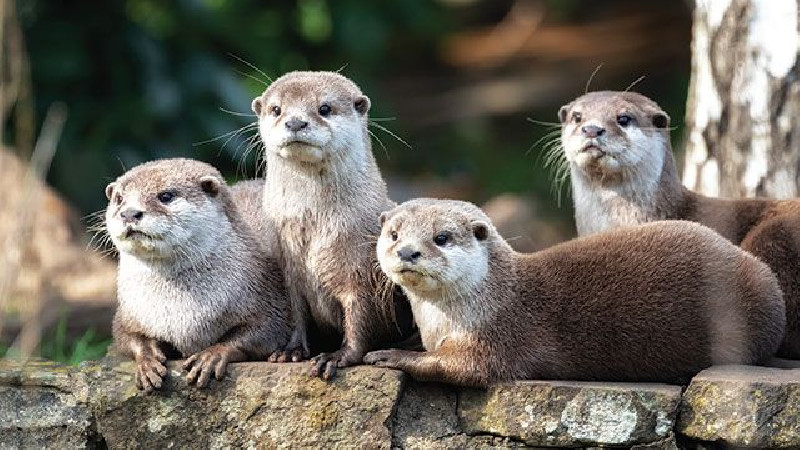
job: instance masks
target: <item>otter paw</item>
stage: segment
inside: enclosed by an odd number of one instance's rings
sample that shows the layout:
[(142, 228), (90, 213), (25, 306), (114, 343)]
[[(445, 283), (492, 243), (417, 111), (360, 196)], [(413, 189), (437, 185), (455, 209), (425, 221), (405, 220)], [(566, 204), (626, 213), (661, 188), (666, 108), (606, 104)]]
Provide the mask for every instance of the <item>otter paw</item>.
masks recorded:
[(228, 362), (243, 360), (243, 355), (238, 349), (223, 345), (215, 345), (200, 352), (190, 356), (182, 365), (183, 370), (188, 372), (186, 379), (189, 384), (194, 384), (199, 387), (205, 387), (213, 374), (218, 381), (222, 380), (225, 374)]
[(353, 351), (341, 349), (333, 353), (323, 353), (311, 359), (311, 365), (310, 376), (315, 377), (319, 377), (325, 380), (330, 380), (334, 378), (338, 368), (342, 368), (354, 365), (361, 362), (362, 356)]
[(135, 379), (137, 388), (147, 393), (149, 393), (162, 386), (162, 381), (167, 373), (167, 367), (162, 363), (166, 360), (162, 360), (156, 355), (140, 357), (137, 361), (137, 367)]
[(370, 364), (379, 367), (399, 369), (404, 353), (402, 350), (396, 350), (393, 349), (389, 350), (381, 350), (369, 352), (364, 356), (363, 361), (366, 364)]

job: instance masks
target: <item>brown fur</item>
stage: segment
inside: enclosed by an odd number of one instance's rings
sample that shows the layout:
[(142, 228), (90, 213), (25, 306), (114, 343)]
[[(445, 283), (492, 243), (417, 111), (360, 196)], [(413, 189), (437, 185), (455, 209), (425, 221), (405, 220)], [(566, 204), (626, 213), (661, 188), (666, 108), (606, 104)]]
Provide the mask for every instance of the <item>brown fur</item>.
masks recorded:
[[(616, 145), (629, 151), (637, 151), (630, 139), (614, 119), (624, 111), (632, 116), (636, 122), (628, 126), (642, 129), (650, 144), (644, 147), (647, 158), (663, 158), (659, 179), (650, 179), (635, 167), (629, 167), (613, 178), (601, 172), (593, 175), (591, 170), (582, 170), (572, 163), (573, 196), (576, 200), (576, 219), (579, 223), (583, 216), (595, 223), (602, 223), (577, 201), (589, 189), (616, 191), (619, 195), (616, 202), (609, 203), (607, 207), (594, 209), (611, 218), (600, 229), (639, 224), (657, 220), (676, 219), (698, 222), (711, 228), (768, 264), (776, 274), (781, 286), (786, 304), (787, 324), (785, 337), (777, 355), (800, 360), (800, 199), (774, 200), (761, 198), (749, 199), (723, 199), (704, 196), (686, 189), (680, 182), (672, 152), (668, 130), (669, 118), (657, 104), (643, 95), (632, 92), (593, 92), (577, 99), (561, 109), (559, 116), (564, 124), (564, 131), (567, 136), (581, 135), (580, 126), (567, 128), (576, 112), (581, 114), (582, 123), (592, 120), (602, 123), (607, 133), (600, 145)], [(641, 189), (649, 182), (654, 186), (653, 196), (642, 195)], [(653, 126), (653, 117), (667, 118), (663, 127)]]
[[(229, 189), (216, 169), (204, 163), (186, 159), (169, 159), (142, 164), (125, 173), (106, 189), (110, 201), (106, 214), (107, 227), (120, 252), (118, 295), (120, 302), (113, 324), (114, 342), (119, 351), (137, 361), (137, 385), (148, 391), (161, 386), (161, 379), (167, 372), (163, 364), (167, 356), (188, 357), (183, 367), (188, 370), (187, 381), (204, 386), (213, 373), (220, 380), (229, 362), (266, 358), (271, 353), (284, 346), (289, 338), (289, 304), (278, 265), (256, 237), (263, 214), (259, 209), (263, 182), (244, 182)], [(169, 254), (157, 257), (141, 250), (129, 251), (120, 247), (119, 237), (115, 237), (122, 211), (140, 207), (144, 217), (134, 227), (143, 230), (161, 230), (168, 240), (163, 243)], [(165, 205), (157, 195), (166, 191), (175, 192), (175, 200)], [(183, 241), (175, 236), (189, 229), (196, 230)], [(148, 314), (149, 310), (163, 308), (162, 314)]]
[[(661, 222), (583, 237), (533, 254), (515, 253), (477, 206), (464, 202), (422, 199), (404, 203), (387, 214), (379, 244), (381, 265), (395, 281), (401, 283), (413, 307), (427, 353), (392, 350), (376, 351), (365, 356), (365, 362), (403, 370), (418, 378), (479, 387), (498, 381), (529, 379), (557, 379), (654, 382), (682, 382), (711, 364), (752, 364), (767, 360), (780, 343), (784, 325), (783, 303), (777, 281), (767, 266), (703, 226), (688, 222)], [(395, 251), (408, 246), (421, 252), (418, 263), (405, 265), (410, 273), (392, 272)], [(485, 278), (463, 277), (471, 260), (480, 260), (485, 251), (488, 267)], [(425, 273), (440, 281), (440, 286), (426, 292), (420, 287)], [(445, 230), (452, 238), (444, 247), (433, 244), (432, 238)], [(428, 314), (416, 315), (421, 303), (427, 303)], [(398, 233), (393, 243), (391, 232)]]
[[(316, 326), (323, 334), (343, 336), (340, 349), (332, 354), (321, 354), (315, 360), (312, 373), (327, 378), (334, 376), (336, 368), (359, 363), (366, 352), (406, 334), (412, 323), (405, 303), (377, 268), (374, 242), (379, 231), (378, 216), (393, 206), (372, 153), (367, 127), (369, 100), (352, 81), (334, 72), (292, 72), (278, 79), (260, 96), (253, 101), (253, 109), (258, 117), (267, 166), (264, 193), (264, 206), (267, 217), (279, 234), (281, 260), (292, 304), (295, 327), (291, 342), (283, 352), (276, 353), (271, 360), (297, 361), (310, 356), (308, 329)], [(292, 135), (286, 131), (289, 120), (303, 120), (308, 126)], [(330, 116), (323, 116), (319, 109), (324, 103), (332, 109)]]

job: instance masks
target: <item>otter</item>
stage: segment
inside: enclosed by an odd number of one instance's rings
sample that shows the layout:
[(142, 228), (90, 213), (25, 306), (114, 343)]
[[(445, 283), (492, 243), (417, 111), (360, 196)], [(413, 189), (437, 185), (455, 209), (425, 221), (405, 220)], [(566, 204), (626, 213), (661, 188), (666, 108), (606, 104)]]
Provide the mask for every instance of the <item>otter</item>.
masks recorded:
[(251, 103), (253, 111), (257, 115), (266, 163), (266, 172), (263, 198), (265, 215), (279, 235), (280, 258), (292, 305), (294, 328), (290, 343), (269, 359), (276, 361), (299, 361), (310, 357), (309, 327), (316, 327), (323, 336), (343, 337), (333, 353), (321, 353), (312, 360), (311, 374), (327, 379), (334, 377), (337, 369), (359, 363), (366, 352), (388, 342), (400, 340), (410, 334), (413, 324), (407, 302), (378, 269), (375, 253), (375, 240), (380, 231), (377, 216), (396, 205), (388, 197), (385, 184), (375, 161), (367, 128), (370, 101), (353, 81), (335, 72), (290, 72), (277, 79)]
[(579, 238), (533, 254), (516, 253), (499, 234), (486, 215), (472, 203), (448, 200), (420, 199), (407, 202), (380, 216), (383, 225), (377, 249), (381, 269), (407, 293), (426, 351), (382, 350), (367, 353), (365, 363), (403, 370), (417, 379), (480, 387), (505, 380), (554, 379), (682, 383), (711, 364), (754, 364), (768, 360), (780, 343), (785, 319), (780, 289), (773, 273), (766, 265), (702, 225), (683, 221), (658, 222)]
[(672, 152), (669, 133), (670, 117), (653, 101), (637, 92), (591, 92), (562, 107), (559, 112), (563, 153), (569, 162), (577, 228), (580, 235), (659, 220), (674, 219), (693, 221), (710, 227), (727, 239), (767, 263), (777, 275), (784, 295), (787, 318), (786, 335), (777, 353), (780, 357), (800, 359), (800, 199), (778, 200), (759, 198), (733, 200), (709, 197), (690, 191), (681, 184)]
[(261, 182), (244, 182), (229, 188), (218, 171), (210, 165), (190, 159), (165, 159), (146, 163), (133, 168), (108, 185), (105, 191), (109, 201), (105, 216), (107, 232), (119, 253), (118, 306), (111, 326), (117, 352), (136, 360), (136, 386), (147, 392), (160, 388), (167, 371), (164, 364), (168, 357), (187, 358), (183, 365), (190, 385), (205, 386), (213, 374), (218, 379), (223, 378), (228, 362), (262, 359), (286, 345), (290, 336), (290, 307), (280, 268), (255, 233), (264, 226), (260, 203), (263, 187)]

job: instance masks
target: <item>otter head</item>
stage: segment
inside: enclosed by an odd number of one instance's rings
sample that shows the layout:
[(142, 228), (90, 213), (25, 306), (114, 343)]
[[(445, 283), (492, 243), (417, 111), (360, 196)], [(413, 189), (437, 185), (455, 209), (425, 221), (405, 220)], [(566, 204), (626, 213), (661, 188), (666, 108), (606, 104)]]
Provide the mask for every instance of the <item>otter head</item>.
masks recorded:
[(362, 142), (367, 141), (367, 121), (370, 101), (351, 80), (335, 72), (291, 72), (274, 81), (263, 94), (253, 100), (252, 108), (258, 118), (260, 135), (267, 152), (272, 152), (284, 159), (306, 164), (318, 165), (333, 160), (347, 160), (350, 152), (365, 148)]
[(381, 215), (382, 230), (377, 245), (378, 258), (381, 268), (393, 282), (401, 286), (410, 293), (428, 297), (438, 292), (438, 297), (454, 297), (446, 294), (469, 291), (484, 280), (488, 272), (489, 244), (497, 233), (487, 216), (476, 206), (466, 202), (446, 200), (417, 199), (404, 203)]
[(146, 163), (133, 168), (108, 185), (105, 192), (109, 202), (105, 215), (107, 232), (119, 252), (146, 260), (172, 260), (176, 257), (189, 259), (203, 256), (211, 249), (228, 222), (225, 205), (227, 197), (227, 188), (221, 174), (210, 165), (197, 161), (185, 159), (165, 159)]
[(636, 174), (642, 170), (655, 171), (658, 177), (666, 154), (669, 150), (669, 130), (670, 118), (655, 102), (640, 94), (633, 92), (620, 92), (602, 91), (589, 93), (560, 108), (558, 115), (562, 125), (561, 140), (564, 153), (571, 166), (591, 178), (608, 179), (620, 179), (629, 174)]

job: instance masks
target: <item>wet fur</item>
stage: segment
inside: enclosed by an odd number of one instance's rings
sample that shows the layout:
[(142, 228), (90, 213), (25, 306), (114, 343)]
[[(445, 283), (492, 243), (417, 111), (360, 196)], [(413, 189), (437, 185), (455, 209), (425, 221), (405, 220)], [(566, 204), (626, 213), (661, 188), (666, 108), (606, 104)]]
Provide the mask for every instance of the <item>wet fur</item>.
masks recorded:
[[(780, 342), (784, 326), (783, 303), (777, 281), (767, 266), (705, 227), (686, 221), (661, 222), (579, 238), (534, 254), (516, 253), (500, 236), (480, 209), (466, 202), (421, 199), (404, 203), (388, 213), (379, 244), (381, 267), (402, 286), (414, 308), (415, 315), (427, 352), (384, 350), (367, 354), (365, 362), (404, 370), (416, 378), (481, 387), (494, 382), (525, 379), (557, 379), (680, 383), (712, 364), (753, 364), (768, 360)], [(449, 257), (455, 253), (435, 246), (430, 240), (442, 229), (460, 229), (452, 245), (464, 249), (464, 258), (486, 252), (489, 266), (483, 279), (472, 278), (465, 284), (455, 283), (466, 262)], [(418, 269), (439, 279), (440, 289), (416, 289), (413, 282), (406, 282), (394, 269), (400, 267), (394, 252), (409, 243), (422, 252)], [(488, 236), (483, 241), (473, 235), (475, 222), (488, 223)], [(390, 231), (398, 232), (397, 242), (391, 241)]]
[[(327, 377), (333, 376), (336, 368), (359, 363), (366, 352), (384, 343), (402, 338), (412, 326), (407, 304), (376, 267), (375, 242), (380, 229), (378, 218), (380, 213), (393, 207), (372, 152), (367, 130), (369, 101), (352, 81), (334, 72), (292, 72), (276, 80), (253, 103), (265, 149), (266, 177), (263, 200), (266, 216), (279, 234), (281, 264), (288, 283), (295, 325), (291, 342), (277, 360), (299, 360), (308, 357), (311, 349), (308, 336), (309, 328), (316, 327), (324, 334), (343, 336), (340, 349), (332, 355), (321, 355), (315, 370)], [(285, 123), (292, 119), (307, 121), (309, 126), (293, 135), (286, 131)], [(330, 105), (333, 111), (329, 117), (320, 116), (319, 109), (322, 103)], [(306, 144), (287, 144), (293, 136)], [(274, 107), (280, 107), (280, 114), (275, 114)]]
[[(108, 187), (110, 201), (106, 214), (106, 222), (111, 236), (120, 252), (118, 287), (119, 306), (113, 321), (114, 344), (121, 353), (135, 359), (165, 359), (171, 349), (176, 357), (187, 357), (209, 350), (237, 360), (265, 358), (288, 342), (290, 330), (289, 303), (279, 267), (255, 232), (264, 233), (260, 208), (263, 182), (246, 182), (229, 189), (216, 169), (201, 162), (183, 159), (173, 159), (150, 162), (131, 169)], [(120, 241), (121, 225), (119, 213), (130, 206), (144, 209), (143, 229), (163, 231), (165, 238), (153, 254)], [(178, 210), (160, 203), (155, 196), (165, 190), (174, 190), (178, 196), (173, 202), (184, 201)], [(210, 177), (217, 180), (217, 192), (204, 192), (199, 181)]]
[[(800, 200), (742, 199), (723, 199), (704, 196), (686, 189), (680, 182), (672, 152), (668, 127), (655, 127), (652, 120), (657, 114), (669, 118), (655, 102), (640, 94), (632, 92), (592, 92), (562, 107), (559, 116), (562, 122), (562, 143), (566, 158), (570, 163), (576, 221), (580, 235), (659, 220), (674, 219), (694, 221), (710, 227), (735, 244), (752, 253), (768, 264), (777, 275), (785, 298), (787, 319), (786, 336), (777, 354), (782, 357), (800, 359)], [(622, 171), (597, 171), (594, 163), (581, 165), (575, 155), (582, 141), (580, 125), (594, 122), (606, 128), (606, 135), (601, 141), (601, 145), (620, 156)], [(636, 123), (624, 129), (615, 122), (615, 117), (624, 111), (635, 117)], [(582, 122), (577, 126), (570, 120), (575, 112), (581, 113)]]

